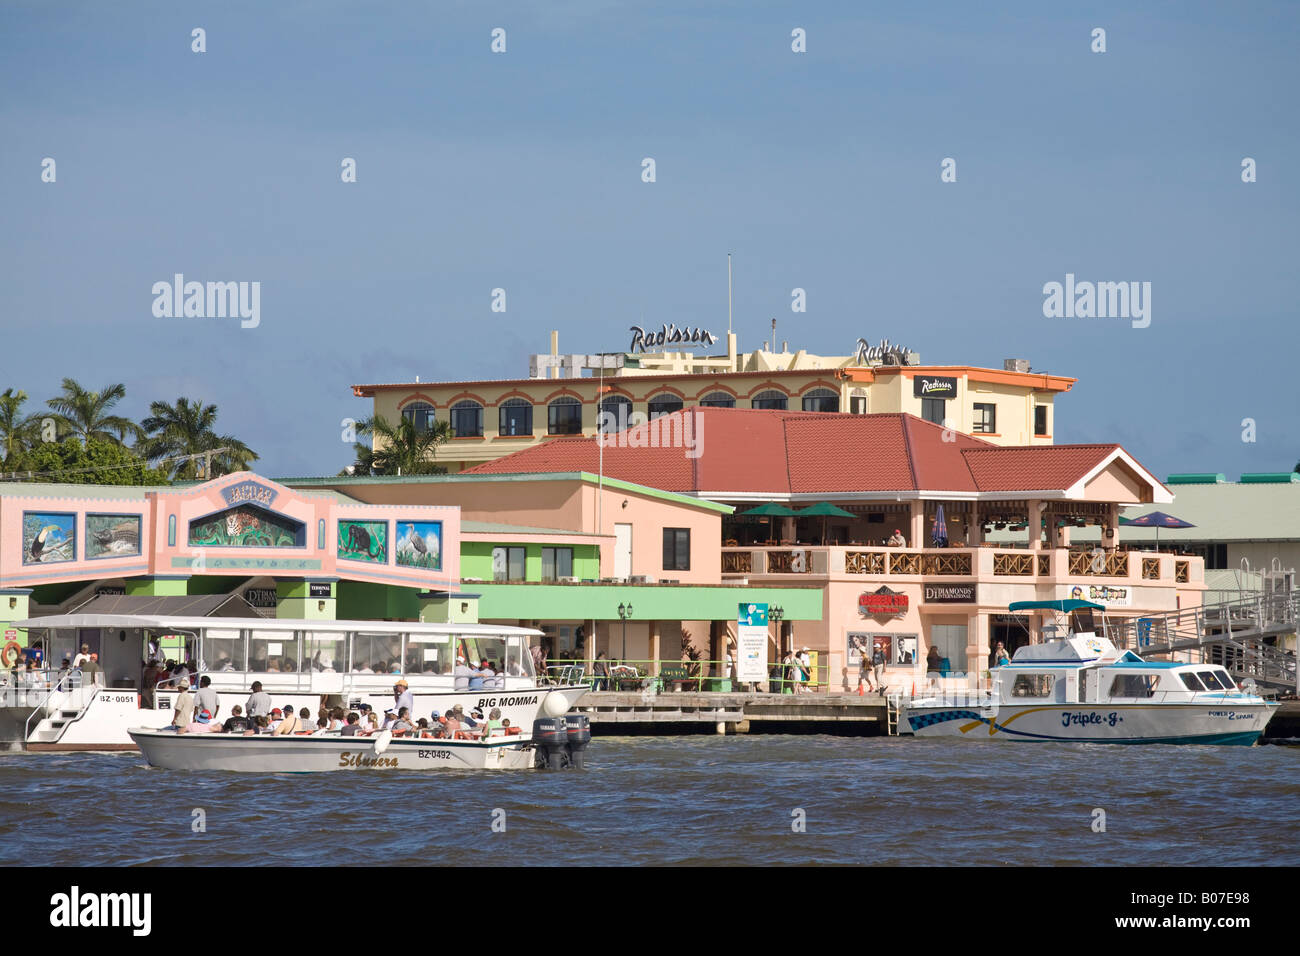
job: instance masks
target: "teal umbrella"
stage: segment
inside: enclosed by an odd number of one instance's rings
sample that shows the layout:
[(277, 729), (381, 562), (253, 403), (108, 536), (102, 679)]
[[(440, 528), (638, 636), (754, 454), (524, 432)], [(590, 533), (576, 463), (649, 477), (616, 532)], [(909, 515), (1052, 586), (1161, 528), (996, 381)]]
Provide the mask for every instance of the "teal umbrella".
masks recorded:
[(764, 504), (740, 513), (741, 516), (768, 516), (793, 517), (800, 513), (795, 510), (779, 504), (773, 503), (764, 503)]

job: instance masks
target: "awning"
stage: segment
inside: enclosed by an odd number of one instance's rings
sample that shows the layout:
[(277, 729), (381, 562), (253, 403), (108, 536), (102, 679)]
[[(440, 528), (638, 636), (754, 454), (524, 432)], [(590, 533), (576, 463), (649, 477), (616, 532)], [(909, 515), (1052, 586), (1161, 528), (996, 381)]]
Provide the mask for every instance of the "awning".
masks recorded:
[(1014, 602), (1009, 605), (1009, 611), (1053, 610), (1062, 613), (1067, 613), (1081, 609), (1091, 609), (1105, 611), (1105, 606), (1077, 599), (1062, 599), (1051, 601), (1028, 601)]

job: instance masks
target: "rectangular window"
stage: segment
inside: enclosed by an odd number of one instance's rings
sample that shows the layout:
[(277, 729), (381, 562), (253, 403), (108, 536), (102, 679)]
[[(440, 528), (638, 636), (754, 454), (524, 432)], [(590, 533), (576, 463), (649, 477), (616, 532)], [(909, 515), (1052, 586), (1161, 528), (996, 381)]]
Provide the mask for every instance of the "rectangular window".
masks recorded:
[(297, 672), (300, 658), (298, 633), (293, 631), (255, 629), (250, 632), (248, 669), (255, 672), (276, 673)]
[(663, 532), (663, 570), (690, 570), (690, 530), (681, 528), (665, 528)]
[(572, 577), (573, 557), (573, 548), (563, 548), (543, 547), (542, 552), (542, 580), (547, 581), (552, 581), (562, 577)]
[(526, 549), (522, 547), (498, 547), (493, 549), (493, 576), (495, 581), (521, 581), (526, 579)]
[(974, 420), (973, 429), (974, 433), (996, 433), (996, 405), (991, 403), (975, 403), (974, 408)]
[(946, 399), (922, 398), (922, 417), (925, 421), (940, 425), (944, 424), (946, 408)]
[(582, 433), (582, 405), (576, 401), (571, 403), (557, 402), (550, 405), (548, 409), (548, 433), (552, 435), (576, 435)]
[(865, 396), (854, 396), (850, 398), (850, 412), (853, 414), (867, 414), (867, 400)]
[(1022, 698), (1052, 698), (1054, 694), (1055, 675), (1041, 674), (1019, 674), (1014, 680), (1011, 693), (1013, 697)]
[(328, 672), (346, 672), (346, 634), (338, 632), (322, 632), (316, 631), (303, 633), (303, 644), (304, 656), (301, 671)]
[(351, 667), (352, 672), (371, 673), (391, 673), (395, 667), (399, 668), (402, 657), (402, 639), (400, 634), (392, 633), (355, 633), (353, 637)]
[(452, 437), (481, 437), (483, 433), (482, 407), (476, 404), (453, 407), (450, 413), (450, 425)]
[(1154, 675), (1139, 675), (1121, 675), (1114, 678), (1110, 690), (1110, 698), (1149, 698), (1153, 696), (1158, 677)]
[(1044, 405), (1036, 405), (1034, 408), (1034, 432), (1035, 436), (1046, 436), (1049, 434), (1048, 429), (1048, 407)]
[(243, 671), (245, 667), (245, 649), (243, 633), (237, 629), (227, 629), (207, 628), (203, 636), (202, 657), (200, 664), (200, 671)]
[(503, 436), (532, 436), (532, 427), (533, 405), (520, 402), (520, 404), (510, 404), (502, 405), (499, 410), (499, 434)]

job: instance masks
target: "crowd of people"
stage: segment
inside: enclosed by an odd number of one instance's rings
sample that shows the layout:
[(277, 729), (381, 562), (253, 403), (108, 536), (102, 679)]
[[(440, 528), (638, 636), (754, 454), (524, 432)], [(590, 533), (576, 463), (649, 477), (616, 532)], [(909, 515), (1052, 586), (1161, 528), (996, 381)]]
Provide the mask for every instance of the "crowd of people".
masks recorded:
[(322, 706), (314, 718), (309, 708), (303, 707), (296, 711), (292, 705), (274, 708), (271, 696), (264, 691), (260, 681), (255, 681), (245, 705), (233, 705), (230, 716), (221, 722), (219, 696), (211, 687), (211, 679), (206, 675), (199, 679), (197, 689), (191, 694), (191, 684), (187, 677), (180, 677), (171, 727), (178, 733), (222, 733), (244, 735), (294, 735), (369, 736), (388, 731), (395, 737), (414, 737), (432, 739), (483, 740), (520, 733), (508, 718), (502, 719), (500, 708), (492, 707), (486, 716), (476, 707), (467, 712), (459, 703), (445, 713), (434, 710), (428, 718), (414, 716), (414, 703), (407, 681), (400, 679), (394, 684), (394, 703), (381, 715), (368, 704), (360, 704), (356, 710)]

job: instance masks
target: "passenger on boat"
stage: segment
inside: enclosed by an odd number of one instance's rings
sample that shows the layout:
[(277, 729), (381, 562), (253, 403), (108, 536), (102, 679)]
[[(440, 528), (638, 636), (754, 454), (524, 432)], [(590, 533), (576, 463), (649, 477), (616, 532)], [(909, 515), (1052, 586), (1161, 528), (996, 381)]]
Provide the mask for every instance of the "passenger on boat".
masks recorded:
[(500, 709), (493, 707), (489, 713), (487, 721), (483, 725), (482, 739), (489, 739), (496, 731), (498, 736), (502, 735), (501, 713)]
[(378, 717), (373, 711), (369, 711), (366, 716), (365, 727), (363, 733), (368, 736), (377, 733), (380, 729)]
[(187, 680), (182, 680), (179, 684), (179, 693), (176, 699), (172, 724), (178, 731), (183, 729), (193, 721), (195, 705), (194, 697), (188, 692), (189, 684)]
[(400, 678), (395, 682), (393, 691), (394, 697), (394, 710), (397, 711), (404, 707), (410, 710), (414, 710), (414, 701), (407, 682), (404, 678)]
[(429, 722), (427, 718), (420, 718), (416, 724), (416, 730), (419, 732), (420, 736), (427, 736), (427, 732), (429, 731)]
[(370, 668), (366, 662), (360, 662), (358, 667), (354, 669), (356, 673), (369, 674), (373, 674), (374, 672), (372, 668)]
[(495, 673), (492, 669), (488, 660), (483, 659), (480, 663), (476, 676), (470, 681), (470, 689), (495, 689)]
[(84, 661), (89, 659), (90, 651), (88, 644), (81, 645), (80, 651), (73, 660), (71, 666), (74, 668), (79, 668)]
[(457, 708), (450, 711), (443, 717), (441, 722), (444, 730), (444, 736), (448, 738), (454, 738), (461, 729), (461, 725)]
[(471, 682), (474, 672), (466, 663), (466, 657), (457, 655), (456, 664), (453, 670), (454, 682), (454, 691), (465, 691), (471, 689)]
[(300, 719), (296, 716), (291, 708), (287, 708), (283, 719), (274, 730), (274, 735), (288, 735), (300, 732), (304, 729)]
[(267, 734), (271, 733), (270, 725), (267, 717), (263, 716), (259, 716), (253, 719), (255, 720), (253, 734)]
[(224, 724), (224, 732), (234, 734), (251, 734), (255, 732), (255, 722), (244, 716), (240, 705), (234, 705), (230, 716)]
[(194, 720), (184, 727), (178, 729), (177, 733), (208, 733), (221, 731), (221, 725), (213, 721), (211, 713), (205, 709), (199, 709), (194, 716)]
[(415, 728), (411, 721), (409, 708), (405, 707), (401, 707), (398, 711), (396, 716), (389, 727), (394, 736), (403, 736), (411, 732)]
[(316, 724), (313, 720), (309, 708), (303, 706), (299, 713), (299, 727), (296, 733), (312, 733), (316, 728)]
[(360, 720), (359, 715), (355, 712), (348, 712), (345, 723), (339, 730), (341, 736), (356, 736), (361, 730)]
[(250, 717), (267, 716), (271, 715), (272, 702), (269, 694), (263, 692), (261, 681), (254, 681), (251, 686), (252, 692), (245, 705), (246, 711)]
[(211, 688), (211, 678), (205, 674), (199, 681), (199, 688), (195, 695), (196, 707), (202, 710), (206, 710), (210, 713), (212, 720), (216, 719), (219, 713), (219, 698), (217, 692)]

